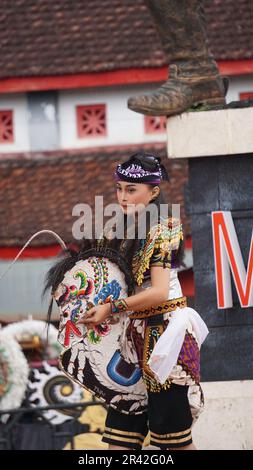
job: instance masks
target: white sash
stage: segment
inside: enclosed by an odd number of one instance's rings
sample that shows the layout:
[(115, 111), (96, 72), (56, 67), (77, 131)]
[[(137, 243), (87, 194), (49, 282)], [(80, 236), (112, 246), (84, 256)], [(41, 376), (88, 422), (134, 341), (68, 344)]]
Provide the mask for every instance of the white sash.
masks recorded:
[(189, 325), (195, 334), (199, 349), (209, 332), (205, 323), (197, 312), (193, 309), (189, 307), (181, 308), (178, 307), (175, 311), (171, 312), (170, 322), (165, 330), (158, 340), (147, 363), (158, 381), (163, 384), (171, 373), (173, 367), (177, 362), (179, 354), (183, 344), (186, 331)]

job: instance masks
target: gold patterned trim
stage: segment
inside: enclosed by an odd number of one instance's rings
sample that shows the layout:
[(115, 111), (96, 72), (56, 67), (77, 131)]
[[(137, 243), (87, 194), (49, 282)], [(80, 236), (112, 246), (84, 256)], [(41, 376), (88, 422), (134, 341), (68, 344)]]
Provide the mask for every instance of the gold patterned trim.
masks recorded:
[(105, 427), (105, 431), (106, 431), (119, 434), (129, 436), (133, 436), (137, 437), (139, 436), (143, 438), (144, 440), (145, 438), (145, 436), (140, 433), (136, 432), (134, 432), (122, 431), (117, 429)]
[(134, 439), (130, 437), (128, 438), (121, 437), (114, 435), (112, 435), (105, 433), (104, 432), (103, 437), (116, 441), (119, 441), (132, 443), (136, 443), (140, 445), (142, 445), (143, 441), (142, 439)]
[(171, 444), (176, 444), (184, 442), (191, 440), (192, 440), (192, 438), (191, 433), (190, 435), (184, 438), (180, 439), (173, 439), (163, 440), (151, 437), (150, 441), (151, 445), (154, 441), (154, 443)]
[[(144, 343), (143, 354), (143, 375), (145, 375), (145, 383), (148, 389), (151, 390), (152, 388), (152, 382), (153, 382), (155, 378), (153, 373), (149, 367), (149, 365), (147, 364), (150, 357), (151, 351), (150, 347), (153, 350), (158, 339), (162, 334), (164, 330), (164, 327), (162, 323), (161, 325), (147, 326), (146, 330), (145, 331)], [(156, 384), (156, 379), (155, 382)]]
[(157, 434), (151, 431), (150, 432), (151, 436), (154, 436), (158, 438), (166, 438), (180, 436), (185, 436), (185, 435), (190, 433), (191, 432), (191, 428), (188, 429), (180, 432), (165, 434)]
[(187, 298), (185, 297), (181, 297), (174, 299), (168, 300), (163, 303), (153, 307), (139, 310), (134, 312), (129, 315), (129, 318), (134, 319), (138, 319), (147, 318), (172, 311), (176, 310), (177, 307), (182, 308), (188, 307), (187, 306)]
[[(167, 378), (167, 380), (162, 384), (158, 382), (153, 372), (150, 368), (148, 364), (149, 359), (152, 352), (154, 348), (156, 343), (163, 333), (165, 328), (164, 322), (158, 321), (153, 324), (147, 325), (145, 329), (142, 370), (143, 381), (147, 389), (148, 390), (155, 393), (159, 392), (162, 390), (168, 390), (171, 386), (171, 379)], [(130, 318), (143, 318), (152, 317), (158, 316), (169, 311), (173, 311), (178, 307), (183, 308), (187, 306), (187, 301), (186, 297), (182, 297), (178, 298), (169, 300), (158, 306), (150, 309), (146, 309), (144, 316), (138, 312), (134, 312), (133, 316), (130, 316)], [(147, 312), (149, 314), (147, 317)]]
[(150, 261), (155, 249), (158, 248), (161, 254), (161, 261), (167, 259), (168, 263), (168, 267), (170, 267), (171, 251), (176, 249), (179, 247), (180, 241), (184, 239), (182, 224), (180, 219), (169, 217), (163, 222), (161, 222), (151, 228), (148, 234), (144, 245), (134, 256), (132, 262), (132, 268), (136, 283), (140, 286), (143, 281), (145, 272), (149, 267)]
[(143, 372), (143, 381), (148, 391), (155, 393), (158, 393), (162, 390), (169, 390), (171, 386), (171, 380), (169, 379), (168, 378), (164, 384), (160, 384), (155, 378), (151, 378), (150, 375), (147, 374)]

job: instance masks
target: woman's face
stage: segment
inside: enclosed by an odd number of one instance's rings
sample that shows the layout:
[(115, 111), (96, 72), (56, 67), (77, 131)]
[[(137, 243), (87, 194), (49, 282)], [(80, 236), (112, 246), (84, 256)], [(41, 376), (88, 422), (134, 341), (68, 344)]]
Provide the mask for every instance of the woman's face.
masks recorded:
[(117, 184), (117, 194), (118, 202), (121, 206), (122, 210), (125, 214), (132, 214), (137, 212), (136, 205), (141, 204), (147, 206), (157, 193), (158, 187), (154, 188), (147, 184), (141, 183), (131, 183), (123, 181), (119, 181)]

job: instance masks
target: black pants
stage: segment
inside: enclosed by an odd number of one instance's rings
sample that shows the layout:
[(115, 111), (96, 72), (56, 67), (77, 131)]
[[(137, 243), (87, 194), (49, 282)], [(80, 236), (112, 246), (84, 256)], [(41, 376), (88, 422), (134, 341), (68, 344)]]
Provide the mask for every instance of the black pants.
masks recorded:
[(146, 412), (138, 415), (127, 415), (113, 409), (109, 408), (105, 424), (105, 431), (103, 435), (102, 441), (111, 444), (134, 449), (141, 449), (145, 438), (149, 430), (151, 438), (150, 444), (162, 449), (171, 447), (176, 448), (188, 445), (192, 442), (191, 429), (192, 421), (192, 417), (187, 394), (188, 392), (188, 386), (184, 386), (172, 384), (169, 389), (158, 392), (152, 392), (148, 391), (148, 408)]

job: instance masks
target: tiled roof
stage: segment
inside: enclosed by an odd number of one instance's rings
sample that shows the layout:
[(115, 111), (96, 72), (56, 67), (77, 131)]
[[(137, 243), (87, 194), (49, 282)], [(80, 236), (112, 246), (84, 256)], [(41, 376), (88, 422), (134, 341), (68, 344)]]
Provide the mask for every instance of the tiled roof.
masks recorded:
[[(136, 151), (138, 147), (128, 147), (127, 150), (103, 150), (79, 152), (36, 154), (9, 158), (4, 160), (0, 159), (0, 246), (11, 246), (24, 244), (32, 234), (39, 230), (46, 229), (54, 230), (67, 242), (73, 242), (72, 226), (76, 218), (72, 216), (73, 205), (80, 203), (90, 204), (94, 208), (94, 195), (104, 195), (104, 206), (109, 203), (116, 202), (115, 186), (113, 175), (116, 164), (123, 160)], [(171, 178), (170, 184), (163, 182), (166, 203), (181, 203), (181, 213), (185, 235), (190, 234), (190, 222), (184, 213), (184, 197), (183, 190), (188, 177), (188, 167), (187, 160), (170, 160), (166, 158), (166, 149), (161, 143), (151, 147), (145, 147), (146, 151), (153, 152), (161, 156)], [(32, 245), (52, 244), (53, 240), (47, 235), (35, 239)]]
[[(165, 64), (165, 57), (151, 17), (143, 0), (63, 0), (56, 2), (49, 0), (0, 0), (0, 78), (11, 77), (43, 76), (95, 72), (141, 67), (159, 67)], [(253, 0), (208, 0), (204, 2), (208, 30), (212, 51), (216, 59), (232, 60), (253, 58)]]

